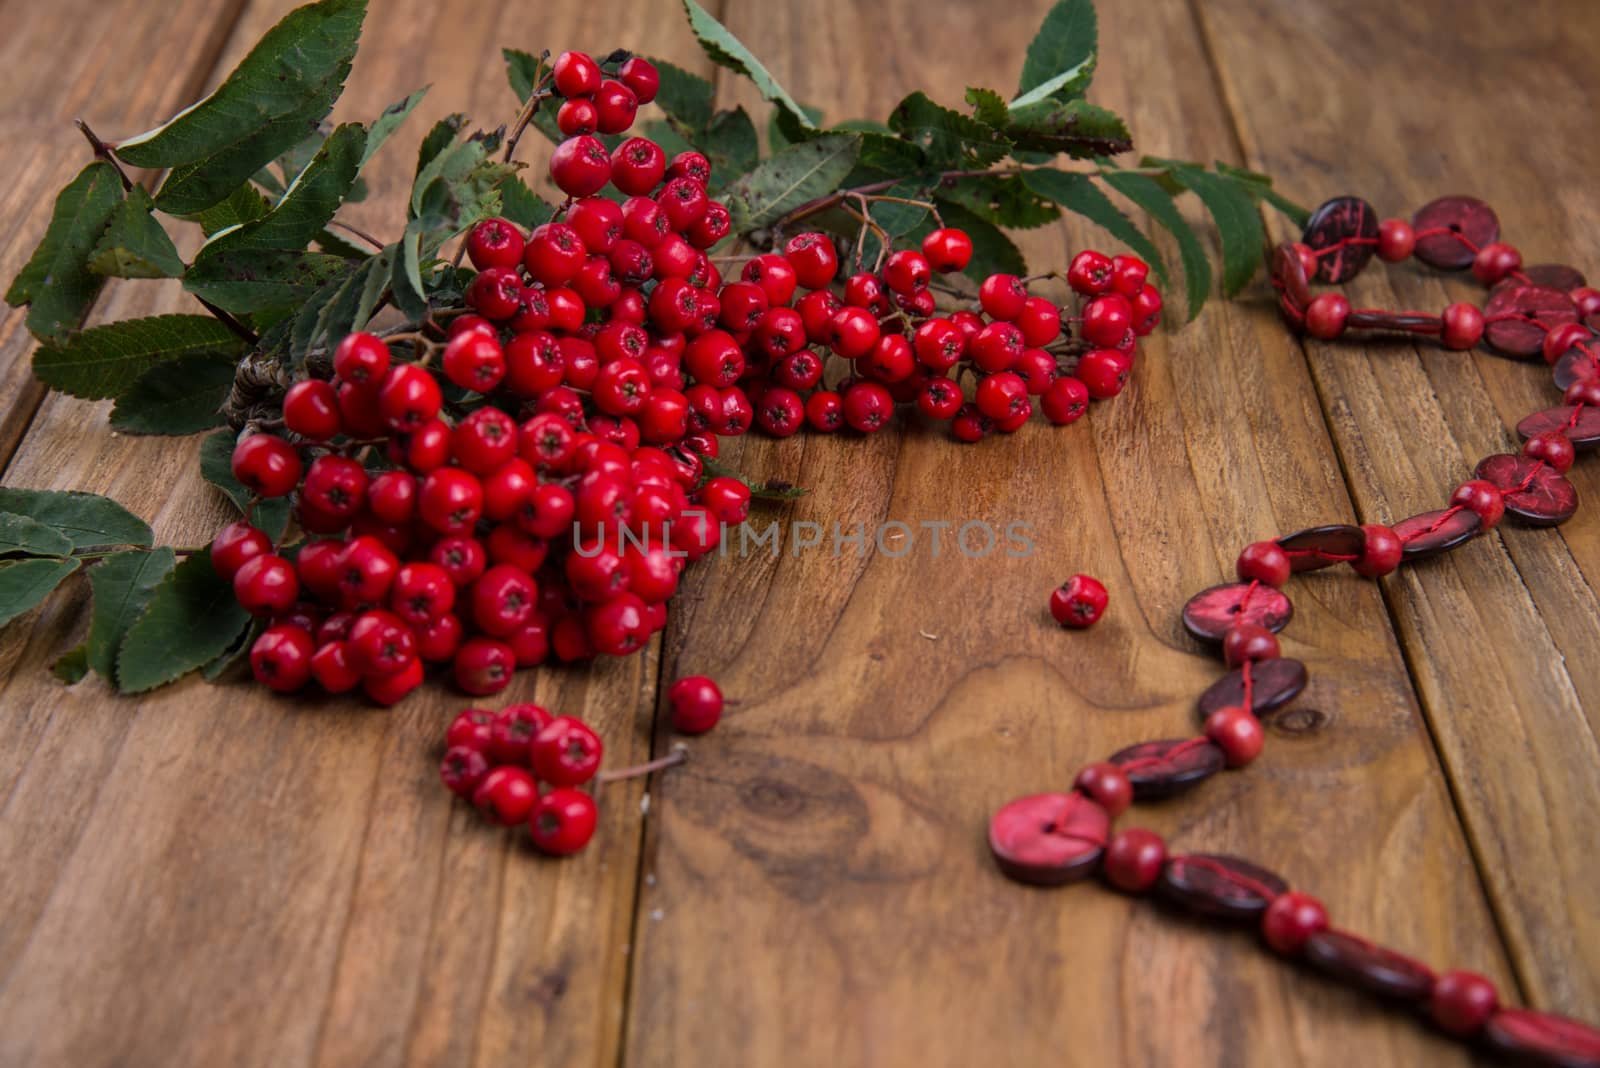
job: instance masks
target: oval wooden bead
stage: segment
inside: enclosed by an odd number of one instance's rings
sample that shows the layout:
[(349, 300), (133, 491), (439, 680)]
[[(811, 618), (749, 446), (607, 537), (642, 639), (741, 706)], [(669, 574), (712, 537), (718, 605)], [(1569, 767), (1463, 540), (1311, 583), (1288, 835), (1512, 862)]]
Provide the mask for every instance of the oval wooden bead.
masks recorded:
[(1469, 540), (1481, 531), (1481, 518), (1466, 507), (1456, 510), (1438, 510), (1420, 514), (1401, 521), (1392, 527), (1404, 546), (1401, 558), (1407, 561), (1421, 560), (1453, 548)]
[[(1464, 196), (1450, 196), (1437, 199), (1424, 206), (1413, 216), (1412, 225), (1418, 235), (1414, 251), (1415, 257), (1427, 265), (1444, 270), (1461, 270), (1471, 266), (1478, 250), (1498, 239), (1499, 229), (1497, 216), (1487, 204), (1476, 198)], [(1424, 230), (1445, 229), (1455, 232), (1421, 236)], [(1465, 237), (1471, 245), (1456, 238), (1455, 233)]]
[(1543, 286), (1567, 292), (1587, 285), (1587, 280), (1581, 271), (1565, 264), (1538, 264), (1523, 266), (1517, 272), (1504, 278), (1491, 289), (1491, 293), (1516, 285), (1530, 285)]
[[(1302, 692), (1308, 681), (1308, 671), (1302, 662), (1286, 658), (1274, 658), (1253, 663), (1250, 668), (1252, 682), (1250, 710), (1259, 718), (1263, 719), (1292, 700)], [(1223, 707), (1244, 706), (1244, 671), (1242, 667), (1217, 680), (1198, 698), (1197, 707), (1202, 720)]]
[[(1503, 354), (1519, 358), (1533, 358), (1541, 355), (1545, 337), (1549, 329), (1578, 320), (1577, 308), (1565, 291), (1538, 285), (1519, 285), (1498, 290), (1489, 300), (1484, 311), (1486, 321), (1484, 337), (1494, 349)], [(1522, 318), (1495, 320), (1499, 315), (1514, 315)]]
[(1490, 482), (1505, 492), (1503, 498), (1506, 513), (1515, 516), (1529, 526), (1554, 526), (1570, 518), (1576, 512), (1578, 505), (1575, 488), (1567, 478), (1547, 465), (1519, 455), (1498, 454), (1481, 460), (1475, 471), (1475, 477)]
[(1575, 382), (1583, 378), (1600, 377), (1600, 362), (1575, 346), (1560, 357), (1552, 369), (1553, 379), (1557, 388), (1564, 391)]
[(1221, 748), (1208, 740), (1194, 744), (1196, 739), (1166, 739), (1132, 745), (1110, 756), (1109, 762), (1123, 768), (1134, 790), (1134, 799), (1140, 801), (1165, 799), (1187, 790), (1220, 771), (1225, 765), (1225, 756)]
[(1310, 936), (1303, 949), (1304, 958), (1315, 967), (1352, 985), (1377, 995), (1416, 1001), (1429, 995), (1435, 979), (1433, 971), (1420, 962), (1342, 931), (1330, 928)]
[(1230, 627), (1240, 623), (1254, 623), (1274, 632), (1281, 631), (1293, 616), (1293, 605), (1281, 591), (1262, 585), (1236, 583), (1216, 586), (1198, 593), (1186, 604), (1182, 614), (1184, 624), (1190, 633), (1203, 641), (1220, 642)]
[(1442, 323), (1440, 317), (1414, 313), (1401, 313), (1372, 310), (1357, 310), (1350, 313), (1346, 319), (1346, 329), (1388, 330), (1416, 334), (1436, 334), (1442, 331)]
[(1002, 872), (1016, 881), (1038, 885), (1060, 885), (1080, 879), (1092, 873), (1101, 858), (1109, 831), (1109, 817), (1101, 806), (1081, 793), (1040, 793), (1016, 799), (1003, 807), (992, 817), (989, 829), (989, 846)]
[(1226, 855), (1201, 854), (1168, 858), (1158, 883), (1158, 892), (1168, 899), (1199, 915), (1244, 920), (1256, 919), (1265, 911), (1273, 898), (1287, 891), (1288, 885), (1282, 878), (1241, 858)]
[(1539, 434), (1553, 431), (1565, 434), (1573, 445), (1575, 450), (1582, 451), (1600, 444), (1600, 407), (1585, 405), (1574, 421), (1574, 405), (1562, 405), (1531, 414), (1517, 424), (1517, 433), (1525, 440)]
[(1273, 276), (1281, 285), (1283, 294), (1300, 312), (1310, 303), (1311, 293), (1300, 257), (1291, 243), (1282, 243), (1275, 247), (1271, 267)]
[(1291, 572), (1312, 571), (1360, 557), (1365, 549), (1365, 534), (1359, 527), (1339, 524), (1311, 528), (1277, 539), (1277, 544), (1290, 556)]
[(1352, 278), (1364, 268), (1375, 253), (1378, 230), (1377, 215), (1369, 203), (1359, 197), (1343, 196), (1328, 200), (1318, 207), (1308, 220), (1301, 241), (1315, 250), (1326, 248), (1350, 238), (1365, 239), (1366, 243), (1345, 245), (1333, 253), (1319, 257), (1316, 276), (1319, 280), (1332, 283), (1341, 283)]
[(1502, 1008), (1492, 1016), (1481, 1034), (1486, 1043), (1498, 1052), (1518, 1059), (1518, 1063), (1554, 1066), (1561, 1068), (1600, 1068), (1600, 1030), (1567, 1017), (1525, 1009)]

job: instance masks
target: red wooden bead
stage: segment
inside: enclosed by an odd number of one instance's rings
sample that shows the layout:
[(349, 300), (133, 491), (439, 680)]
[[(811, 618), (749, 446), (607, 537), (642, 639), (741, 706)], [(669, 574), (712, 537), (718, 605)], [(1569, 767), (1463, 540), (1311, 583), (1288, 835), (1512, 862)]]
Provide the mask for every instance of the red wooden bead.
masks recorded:
[(1463, 196), (1449, 196), (1434, 200), (1416, 212), (1412, 220), (1413, 227), (1420, 235), (1425, 231), (1442, 231), (1417, 238), (1414, 252), (1419, 260), (1438, 269), (1451, 270), (1464, 269), (1473, 263), (1477, 250), (1497, 240), (1499, 233), (1498, 218), (1487, 204), (1475, 198)]
[(1353, 570), (1365, 577), (1374, 578), (1389, 574), (1398, 567), (1403, 555), (1404, 546), (1392, 528), (1383, 525), (1372, 524), (1361, 527), (1364, 537), (1363, 551), (1360, 559), (1352, 563)]
[(1221, 748), (1208, 740), (1184, 739), (1165, 739), (1128, 746), (1112, 755), (1109, 760), (1123, 769), (1133, 786), (1135, 801), (1158, 800), (1173, 796), (1196, 785), (1225, 767), (1226, 758)]
[(1343, 295), (1335, 293), (1324, 293), (1315, 297), (1308, 306), (1305, 314), (1306, 331), (1314, 337), (1324, 340), (1334, 340), (1343, 333), (1350, 310), (1350, 303)]
[(1568, 265), (1549, 263), (1523, 266), (1516, 276), (1505, 278), (1496, 288), (1514, 285), (1535, 285), (1548, 287), (1567, 292), (1586, 286), (1585, 276), (1578, 270)]
[(1570, 290), (1569, 295), (1578, 309), (1580, 317), (1587, 319), (1600, 313), (1600, 290), (1584, 286)]
[(1060, 885), (1089, 875), (1101, 857), (1110, 824), (1105, 809), (1079, 792), (1039, 794), (1016, 799), (999, 810), (991, 820), (988, 842), (1001, 870), (1014, 880), (1039, 885)]
[[(1516, 427), (1518, 434), (1525, 439), (1546, 432), (1559, 432), (1568, 438), (1576, 450), (1583, 451), (1600, 443), (1600, 388), (1600, 382), (1595, 382), (1593, 389), (1579, 390), (1580, 383), (1568, 389), (1568, 397), (1579, 396), (1580, 401), (1534, 413), (1524, 418)], [(1580, 402), (1583, 407), (1575, 411)]]
[[(1573, 485), (1553, 465), (1523, 456), (1499, 453), (1480, 462), (1474, 474), (1503, 492), (1503, 509), (1530, 526), (1554, 526), (1571, 517), (1577, 511), (1577, 496)], [(1567, 447), (1566, 462), (1570, 468), (1572, 452), (1569, 442), (1559, 435), (1540, 435), (1529, 440), (1523, 451), (1535, 441), (1546, 443), (1539, 448), (1559, 455), (1562, 444)]]
[(1163, 868), (1158, 887), (1163, 896), (1201, 915), (1253, 921), (1264, 912), (1272, 901), (1287, 891), (1287, 883), (1274, 873), (1241, 858), (1226, 855), (1201, 854), (1170, 857)]
[(1600, 1065), (1600, 1030), (1562, 1016), (1530, 1010), (1506, 1008), (1495, 1012), (1484, 1029), (1483, 1036), (1490, 1047), (1523, 1063), (1561, 1066), (1565, 1068)]
[(1472, 271), (1475, 278), (1485, 285), (1494, 285), (1522, 266), (1521, 254), (1515, 247), (1503, 242), (1494, 242), (1481, 248), (1473, 260)]
[(1107, 762), (1100, 762), (1083, 767), (1074, 781), (1074, 787), (1089, 796), (1105, 810), (1108, 816), (1114, 819), (1129, 807), (1133, 799), (1133, 787), (1126, 773), (1117, 765)]
[(1309, 528), (1277, 539), (1277, 543), (1290, 557), (1292, 569), (1296, 573), (1321, 569), (1338, 563), (1343, 558), (1360, 556), (1364, 542), (1364, 537), (1360, 528), (1342, 524), (1336, 524)]
[(1291, 572), (1291, 562), (1289, 556), (1276, 541), (1260, 541), (1249, 545), (1241, 552), (1236, 563), (1236, 576), (1243, 582), (1257, 581), (1275, 588), (1282, 587), (1287, 581)]
[(1456, 488), (1450, 499), (1450, 505), (1468, 508), (1479, 516), (1483, 529), (1490, 529), (1498, 524), (1504, 513), (1503, 494), (1498, 486), (1480, 478), (1463, 483)]
[(1281, 954), (1292, 955), (1299, 953), (1311, 936), (1327, 928), (1329, 921), (1325, 907), (1316, 898), (1304, 893), (1292, 891), (1277, 897), (1268, 907), (1262, 918), (1262, 934), (1269, 946)]
[(1428, 558), (1463, 544), (1481, 532), (1482, 522), (1478, 515), (1469, 509), (1456, 509), (1432, 511), (1407, 518), (1396, 524), (1393, 529), (1403, 544), (1402, 556), (1405, 561), (1414, 561)]
[(1485, 327), (1484, 313), (1474, 305), (1462, 302), (1447, 306), (1441, 317), (1442, 327), (1441, 339), (1446, 347), (1455, 350), (1470, 350), (1483, 338)]
[(1575, 323), (1578, 317), (1576, 306), (1565, 292), (1550, 287), (1523, 284), (1502, 287), (1493, 293), (1484, 310), (1489, 321), (1485, 333), (1486, 339), (1498, 352), (1521, 358), (1531, 358), (1541, 353), (1548, 331), (1559, 326)]
[(1287, 597), (1278, 590), (1266, 586), (1246, 584), (1227, 584), (1210, 588), (1192, 597), (1183, 609), (1183, 623), (1190, 633), (1201, 640), (1220, 642), (1229, 628), (1239, 623), (1254, 623), (1274, 632), (1280, 632), (1293, 617), (1293, 606)]
[(1545, 334), (1541, 343), (1541, 352), (1547, 364), (1554, 365), (1559, 359), (1580, 342), (1588, 341), (1592, 336), (1592, 331), (1584, 324), (1574, 321), (1555, 326)]
[(1485, 977), (1469, 971), (1459, 970), (1442, 974), (1435, 981), (1429, 1000), (1429, 1012), (1435, 1023), (1446, 1032), (1459, 1037), (1470, 1037), (1482, 1029), (1498, 1008), (1498, 994), (1493, 984)]
[(1246, 623), (1235, 625), (1225, 634), (1222, 646), (1223, 660), (1231, 668), (1239, 668), (1243, 663), (1276, 659), (1280, 654), (1279, 644), (1273, 633), (1260, 626)]
[[(1277, 658), (1250, 664), (1250, 711), (1260, 719), (1282, 707), (1303, 691), (1308, 679), (1307, 669), (1300, 661), (1286, 658)], [(1206, 690), (1196, 702), (1203, 719), (1225, 706), (1243, 705), (1245, 700), (1244, 671), (1242, 667), (1225, 675)]]
[[(1290, 247), (1300, 265), (1303, 277), (1308, 281), (1315, 276), (1319, 265), (1319, 260), (1314, 249), (1302, 242), (1295, 242)], [(1309, 295), (1305, 302), (1309, 304)]]
[(1212, 713), (1204, 723), (1205, 735), (1222, 750), (1228, 767), (1237, 768), (1247, 765), (1258, 757), (1264, 745), (1264, 731), (1256, 717), (1241, 707), (1229, 706)]
[(1558, 433), (1544, 433), (1533, 437), (1524, 442), (1521, 452), (1523, 456), (1536, 461), (1541, 461), (1559, 474), (1565, 474), (1575, 462), (1575, 451), (1571, 443), (1565, 436)]
[[(1372, 258), (1379, 229), (1376, 213), (1366, 201), (1354, 196), (1341, 196), (1330, 200), (1318, 207), (1308, 220), (1302, 236), (1303, 243), (1316, 251), (1337, 246), (1336, 251), (1318, 257), (1315, 276), (1320, 280), (1337, 284), (1348, 280), (1360, 272)], [(1350, 239), (1357, 239), (1356, 243), (1341, 244)]]
[(1282, 243), (1275, 248), (1272, 264), (1272, 277), (1282, 288), (1283, 297), (1294, 307), (1303, 310), (1312, 299), (1307, 279), (1316, 271), (1316, 256), (1306, 245), (1295, 243)]
[(1414, 250), (1416, 242), (1414, 229), (1409, 222), (1401, 219), (1389, 219), (1379, 223), (1377, 255), (1386, 262), (1398, 262), (1410, 256)]
[(1558, 358), (1552, 369), (1552, 378), (1557, 388), (1565, 391), (1577, 382), (1600, 378), (1600, 347), (1592, 343), (1583, 348), (1575, 347), (1569, 349)]
[(1166, 848), (1163, 839), (1152, 831), (1140, 828), (1130, 828), (1116, 834), (1107, 845), (1102, 871), (1107, 881), (1117, 888), (1129, 893), (1145, 893), (1154, 887), (1160, 876), (1166, 857)]
[(1350, 933), (1330, 928), (1312, 935), (1303, 946), (1303, 957), (1312, 965), (1359, 988), (1381, 996), (1414, 1001), (1429, 996), (1436, 976), (1426, 965), (1381, 946), (1375, 945)]
[[(1592, 409), (1600, 406), (1600, 376), (1586, 376), (1581, 377), (1566, 388), (1562, 397), (1567, 406), (1582, 404)], [(1522, 436), (1526, 437), (1545, 430), (1556, 430), (1565, 433), (1567, 418), (1552, 420), (1559, 425), (1540, 427)], [(1550, 410), (1554, 412), (1565, 412), (1569, 419), (1571, 408)], [(1549, 416), (1550, 412), (1538, 414)], [(1534, 418), (1529, 416), (1525, 423)], [(1522, 423), (1518, 428), (1521, 434)]]

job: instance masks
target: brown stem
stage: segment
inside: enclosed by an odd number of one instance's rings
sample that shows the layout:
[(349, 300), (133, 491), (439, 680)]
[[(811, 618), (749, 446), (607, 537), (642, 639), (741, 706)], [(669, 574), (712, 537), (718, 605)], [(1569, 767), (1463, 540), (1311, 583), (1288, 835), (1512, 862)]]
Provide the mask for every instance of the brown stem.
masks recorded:
[(134, 184), (122, 168), (113, 154), (111, 147), (97, 136), (83, 119), (77, 118), (74, 123), (91, 145), (95, 156), (111, 164), (120, 178), (125, 192), (130, 191)]
[[(545, 87), (553, 74), (553, 68), (550, 74), (536, 79), (535, 85), (512, 127), (512, 131), (508, 138), (503, 159), (508, 163), (512, 161), (520, 139), (544, 100), (553, 94)], [(550, 53), (546, 50), (540, 54), (536, 68), (536, 74), (543, 66)]]
[(212, 316), (216, 318), (232, 332), (253, 346), (259, 342), (259, 337), (241, 322), (229, 313), (211, 303), (203, 298), (197, 297), (198, 301)]
[(596, 777), (596, 783), (608, 783), (646, 775), (688, 762), (688, 749), (678, 748), (666, 756), (638, 765), (613, 771), (599, 773)]
[(370, 244), (375, 250), (382, 251), (386, 246), (381, 240), (352, 225), (335, 220), (328, 223), (329, 227), (346, 231)]

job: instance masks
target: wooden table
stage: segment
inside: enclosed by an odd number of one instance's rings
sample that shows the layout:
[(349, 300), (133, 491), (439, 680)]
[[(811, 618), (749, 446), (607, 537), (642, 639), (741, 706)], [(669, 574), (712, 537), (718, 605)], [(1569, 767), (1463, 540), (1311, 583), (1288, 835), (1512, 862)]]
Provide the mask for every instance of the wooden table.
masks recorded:
[[(1468, 1058), (1410, 1020), (1270, 958), (1249, 935), (1207, 929), (1088, 885), (1043, 893), (1001, 879), (983, 846), (987, 814), (1021, 790), (1059, 788), (1079, 765), (1132, 741), (1192, 730), (1194, 697), (1218, 672), (1177, 622), (1185, 598), (1230, 574), (1240, 545), (1317, 522), (1389, 521), (1438, 504), (1480, 456), (1510, 447), (1515, 417), (1554, 401), (1543, 367), (1407, 344), (1325, 345), (1291, 337), (1263, 284), (1151, 339), (1128, 393), (1065, 432), (1042, 425), (969, 449), (919, 429), (862, 440), (743, 438), (730, 452), (743, 469), (812, 487), (789, 521), (1032, 523), (1032, 558), (816, 553), (712, 562), (694, 569), (663, 642), (627, 661), (521, 677), (511, 692), (596, 722), (620, 765), (664, 750), (659, 682), (706, 671), (743, 702), (682, 768), (651, 785), (608, 787), (598, 839), (582, 858), (552, 863), (452, 801), (437, 783), (436, 745), (460, 699), (434, 686), (394, 710), (272, 699), (253, 686), (186, 683), (140, 701), (112, 698), (97, 680), (64, 690), (46, 668), (84, 629), (83, 597), (66, 598), (0, 635), (0, 1062), (8, 1065), (595, 1064), (1436, 1064)], [(1324, 898), (1337, 921), (1434, 962), (1481, 969), (1514, 1001), (1600, 1018), (1600, 743), (1600, 524), (1591, 508), (1556, 533), (1508, 525), (1445, 559), (1369, 584), (1340, 569), (1297, 580), (1285, 652), (1309, 663), (1314, 682), (1257, 766), (1136, 816), (1184, 848), (1255, 856)], [(1145, 152), (1257, 166), (1303, 202), (1359, 192), (1388, 216), (1456, 191), (1485, 197), (1528, 258), (1600, 271), (1600, 143), (1593, 134), (1600, 24), (1588, 2), (1197, 0), (1102, 6), (1096, 99), (1125, 113)], [(199, 95), (290, 5), (288, 0), (0, 0), (0, 275), (11, 278), (43, 229), (51, 195), (87, 157), (69, 121), (80, 114), (109, 138), (146, 128)], [(417, 137), (445, 111), (510, 118), (499, 47), (638, 47), (712, 75), (673, 4), (652, 0), (544, 4), (377, 0), (341, 116), (365, 118), (422, 82), (437, 84), (351, 218), (390, 233)], [(967, 84), (1009, 86), (1045, 3), (759, 4), (727, 0), (720, 14), (797, 95), (835, 117), (880, 116), (913, 87), (953, 103)], [(0, 447), (6, 484), (110, 492), (179, 544), (206, 538), (224, 519), (193, 463), (197, 442), (112, 436), (102, 406), (40, 394), (20, 314), (0, 332)], [(1436, 309), (1480, 291), (1409, 267), (1368, 270), (1351, 292), (1356, 303)], [(1081, 569), (1107, 582), (1113, 608), (1093, 631), (1065, 635), (1042, 612), (1051, 585)], [(1053, 265), (1105, 235), (1075, 222), (1025, 234), (1033, 262)], [(95, 312), (106, 319), (182, 306), (175, 286), (111, 289)], [(1581, 498), (1600, 500), (1600, 471), (1589, 461), (1572, 472)], [(721, 75), (719, 96), (753, 105), (749, 88)]]

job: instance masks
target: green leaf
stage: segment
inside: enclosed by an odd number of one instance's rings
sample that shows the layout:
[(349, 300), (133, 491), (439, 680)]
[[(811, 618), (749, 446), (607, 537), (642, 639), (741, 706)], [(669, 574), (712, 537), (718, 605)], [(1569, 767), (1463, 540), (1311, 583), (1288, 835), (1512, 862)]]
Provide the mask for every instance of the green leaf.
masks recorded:
[(69, 539), (75, 551), (117, 546), (150, 547), (155, 539), (150, 527), (119, 504), (107, 497), (83, 492), (0, 488), (0, 511), (26, 515), (38, 522), (57, 531)]
[(204, 439), (200, 452), (200, 465), (202, 477), (224, 493), (241, 513), (251, 518), (253, 524), (275, 542), (280, 540), (288, 524), (290, 505), (288, 498), (275, 498), (261, 501), (252, 514), (249, 509), (250, 491), (232, 475), (231, 460), (237, 438), (231, 429), (222, 429)]
[(1017, 98), (1012, 101), (1013, 108), (1048, 98), (1070, 99), (1082, 96), (1092, 80), (1097, 50), (1097, 19), (1093, 0), (1059, 0), (1047, 14), (1028, 48), (1022, 70)]
[(1000, 229), (958, 204), (940, 199), (938, 204), (946, 225), (960, 228), (966, 231), (973, 244), (972, 260), (964, 273), (979, 282), (991, 274), (1006, 273), (1022, 276), (1027, 274), (1026, 262), (1020, 251)]
[(1025, 173), (1025, 182), (1036, 192), (1054, 201), (1068, 211), (1084, 217), (1104, 229), (1149, 263), (1164, 287), (1168, 282), (1167, 269), (1158, 249), (1148, 236), (1133, 223), (1087, 175), (1056, 170), (1037, 169)]
[(489, 156), (499, 145), (498, 139), (475, 136), (439, 152), (421, 169), (413, 185), (409, 212), (412, 219), (420, 222), (424, 238), (420, 247), (423, 256), (431, 256), (448, 240), (481, 220), (497, 213), (501, 206), (498, 187), (518, 170), (517, 164), (496, 162)]
[[(769, 151), (774, 154), (791, 145), (800, 143), (808, 139), (811, 132), (809, 128), (802, 128), (788, 111), (776, 107), (769, 115), (767, 134)], [(812, 127), (820, 127), (823, 120), (823, 112), (818, 108), (802, 104), (801, 109), (810, 119)]]
[(980, 122), (998, 129), (1003, 129), (1009, 122), (1009, 106), (1000, 94), (992, 90), (984, 88), (969, 87), (966, 92), (966, 102), (974, 108), (974, 117)]
[(110, 416), (111, 427), (119, 431), (135, 434), (185, 435), (214, 427), (222, 421), (220, 408), (227, 398), (235, 377), (236, 363), (234, 359), (214, 354), (200, 354), (181, 357), (150, 369), (120, 396)]
[(315, 293), (318, 287), (347, 269), (347, 262), (341, 257), (329, 254), (266, 249), (217, 252), (197, 261), (186, 273), (183, 284), (186, 290), (230, 312), (248, 314), (282, 312), (292, 310)]
[(714, 181), (720, 177), (729, 180), (745, 173), (755, 166), (759, 157), (758, 137), (754, 124), (741, 106), (733, 110), (719, 112), (700, 136), (692, 142), (706, 154), (711, 164)]
[(0, 563), (0, 626), (7, 623), (37, 606), (68, 576), (78, 569), (80, 563), (77, 559), (59, 560), (38, 558)]
[(118, 396), (151, 367), (186, 355), (203, 354), (239, 355), (245, 344), (226, 327), (210, 316), (168, 315), (110, 323), (81, 333), (62, 344), (46, 343), (34, 355), (34, 371), (50, 387), (88, 400)]
[(143, 187), (134, 186), (114, 211), (109, 224), (91, 256), (90, 269), (103, 276), (127, 278), (168, 278), (181, 276), (185, 266), (171, 239), (152, 214), (154, 206), (149, 194)]
[(980, 217), (1007, 229), (1024, 229), (1040, 227), (1059, 219), (1060, 213), (1055, 204), (1035, 191), (1018, 175), (961, 179), (950, 186), (939, 189), (941, 198), (961, 204)]
[(1251, 195), (1257, 199), (1265, 200), (1291, 219), (1297, 228), (1303, 229), (1311, 214), (1308, 209), (1274, 190), (1272, 178), (1263, 173), (1233, 166), (1221, 161), (1215, 161), (1215, 169), (1219, 173), (1244, 183)]
[[(904, 236), (920, 226), (929, 216), (928, 209), (920, 206), (892, 201), (877, 200), (869, 202), (869, 212), (873, 220), (892, 237)], [(932, 201), (930, 187), (914, 180), (908, 180), (888, 189), (883, 195), (908, 200)]]
[(690, 132), (704, 130), (711, 122), (713, 109), (714, 87), (712, 82), (664, 60), (652, 59), (660, 75), (660, 82), (654, 103)]
[(893, 111), (888, 125), (902, 137), (924, 149), (930, 166), (940, 170), (987, 167), (1005, 157), (1010, 150), (1010, 143), (1001, 132), (973, 118), (938, 104), (919, 91), (905, 98)]
[(691, 28), (707, 55), (714, 63), (743, 75), (755, 85), (765, 99), (783, 109), (800, 130), (809, 131), (816, 128), (811, 116), (776, 81), (763, 65), (734, 35), (695, 0), (683, 0)]
[(46, 233), (29, 260), (10, 285), (4, 299), (13, 306), (31, 305), (26, 326), (37, 339), (59, 339), (79, 326), (105, 281), (103, 276), (90, 270), (90, 257), (124, 195), (116, 168), (103, 160), (89, 164), (58, 194)]
[(246, 251), (273, 250), (296, 252), (304, 249), (332, 219), (349, 192), (359, 172), (367, 140), (366, 130), (357, 124), (341, 125), (326, 139), (314, 157), (292, 181), (287, 191), (265, 216), (216, 234), (197, 253), (195, 264), (197, 268), (214, 257)]
[(830, 133), (791, 147), (764, 161), (728, 187), (724, 198), (733, 217), (735, 231), (742, 232), (768, 225), (807, 201), (832, 192), (855, 165), (861, 149), (861, 134)]
[(420, 145), (416, 175), (420, 176), (440, 154), (450, 147), (467, 121), (466, 116), (460, 113), (454, 113), (438, 121), (430, 130)]
[(358, 168), (363, 169), (394, 132), (401, 126), (427, 94), (430, 87), (425, 86), (386, 108), (376, 121), (372, 123), (366, 135), (366, 141)]
[(247, 656), (255, 641), (266, 628), (270, 621), (255, 619), (241, 634), (230, 647), (203, 667), (201, 673), (203, 678), (209, 682), (214, 682), (235, 665)]
[(72, 541), (53, 528), (26, 515), (4, 512), (0, 512), (0, 553), (20, 553), (31, 556), (66, 556), (72, 552)]
[[(392, 257), (391, 277), (388, 284), (396, 305), (410, 323), (418, 323), (427, 318), (430, 310), (420, 270), (420, 231), (409, 227), (407, 233), (394, 251), (386, 249), (384, 254)], [(372, 308), (358, 309), (358, 316), (363, 320), (361, 329), (372, 314)], [(382, 277), (375, 270), (374, 278)], [(377, 306), (375, 296), (372, 307)]]
[(504, 48), (501, 53), (507, 65), (508, 78), (519, 103), (526, 104), (537, 84), (541, 66), (541, 60), (529, 53), (518, 49)]
[(370, 254), (370, 250), (364, 246), (354, 244), (329, 229), (325, 229), (316, 236), (315, 241), (318, 251), (334, 255), (346, 260), (359, 261), (365, 260)]
[[(248, 183), (239, 187), (227, 197), (216, 204), (189, 218), (199, 223), (208, 238), (223, 230), (262, 218), (271, 210), (272, 201)], [(280, 196), (283, 188), (279, 184), (277, 192)]]
[[(861, 167), (883, 172), (888, 176), (895, 177), (928, 169), (926, 154), (916, 145), (891, 134), (869, 131), (860, 132), (862, 147), (859, 163)], [(840, 129), (847, 129), (848, 125), (841, 125)]]
[(1254, 199), (1239, 183), (1196, 167), (1176, 166), (1172, 172), (1175, 178), (1198, 196), (1205, 205), (1218, 229), (1223, 256), (1223, 292), (1231, 297), (1247, 285), (1262, 263), (1262, 254), (1266, 241), (1265, 229)]
[(174, 214), (192, 214), (216, 203), (282, 153), (300, 142), (330, 111), (349, 73), (366, 9), (366, 0), (321, 0), (292, 11), (263, 37), (215, 92), (159, 128), (117, 145), (118, 157), (139, 167), (173, 168), (157, 196), (157, 205)]
[(506, 178), (499, 188), (502, 200), (501, 210), (504, 217), (529, 230), (551, 220), (554, 215), (555, 208), (532, 191), (519, 176), (513, 175)]
[(1052, 99), (1012, 108), (1006, 132), (1020, 150), (1068, 154), (1076, 158), (1109, 157), (1129, 151), (1133, 146), (1131, 136), (1123, 120), (1113, 112), (1082, 100), (1062, 101)]
[(145, 610), (157, 588), (175, 568), (176, 558), (173, 548), (164, 546), (150, 551), (134, 550), (112, 554), (88, 570), (93, 600), (90, 628), (86, 644), (86, 666), (114, 685), (117, 653), (129, 629)]
[[(649, 120), (644, 123), (641, 134), (656, 142), (669, 160), (681, 152), (690, 151), (699, 151), (695, 144), (686, 139), (669, 120)], [(719, 184), (738, 176), (713, 173), (713, 181)], [(704, 136), (700, 132), (695, 136)]]
[(86, 642), (81, 644), (59, 657), (51, 666), (51, 672), (58, 680), (70, 686), (80, 681), (88, 674), (87, 649)]
[(152, 594), (144, 611), (128, 630), (115, 660), (120, 692), (141, 693), (166, 684), (206, 664), (229, 649), (250, 623), (250, 616), (234, 597), (232, 585), (214, 572), (208, 550), (190, 556), (165, 576)]
[(1211, 283), (1211, 268), (1204, 249), (1195, 233), (1173, 203), (1168, 193), (1153, 179), (1144, 175), (1122, 172), (1103, 175), (1103, 181), (1140, 207), (1173, 235), (1178, 244), (1182, 261), (1187, 292), (1187, 316), (1190, 321), (1198, 314), (1207, 299)]

